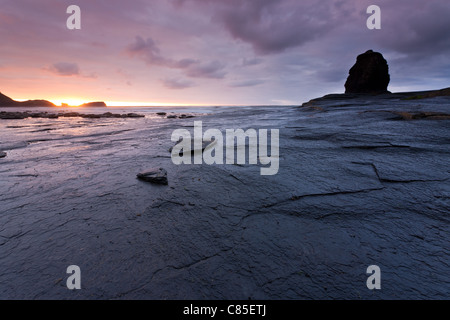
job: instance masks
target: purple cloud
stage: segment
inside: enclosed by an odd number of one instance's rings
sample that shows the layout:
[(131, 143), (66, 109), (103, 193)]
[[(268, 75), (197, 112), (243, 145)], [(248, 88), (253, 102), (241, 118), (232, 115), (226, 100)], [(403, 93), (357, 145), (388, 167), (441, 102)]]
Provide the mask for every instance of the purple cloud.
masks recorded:
[(224, 70), (225, 64), (216, 60), (208, 63), (196, 63), (186, 68), (185, 72), (187, 76), (197, 78), (208, 78), (221, 79), (225, 77), (226, 73)]
[(48, 69), (48, 70), (59, 75), (64, 76), (69, 76), (78, 75), (80, 74), (78, 65), (75, 63), (61, 62), (51, 65)]
[[(450, 30), (450, 3), (439, 1), (426, 1), (421, 3), (417, 10), (401, 10), (406, 4), (401, 5), (397, 3), (391, 5), (395, 7), (385, 13), (382, 28), (378, 34), (377, 41), (383, 46), (399, 53), (406, 54), (413, 60), (443, 54), (448, 56), (450, 49), (450, 38), (447, 31)], [(401, 21), (398, 16), (400, 11), (402, 16)]]
[(219, 3), (209, 0), (205, 0), (210, 6), (216, 18), (234, 38), (250, 44), (257, 54), (270, 54), (282, 52), (287, 49), (297, 47), (317, 38), (326, 33), (342, 22), (338, 20), (339, 13), (344, 14), (339, 17), (341, 20), (348, 7), (341, 1), (321, 1), (305, 0), (301, 1), (283, 0), (266, 0), (262, 1), (246, 0), (231, 0)]
[(247, 80), (234, 82), (228, 85), (231, 87), (250, 87), (259, 85), (264, 83), (265, 81), (255, 79), (257, 80)]
[(261, 63), (262, 63), (263, 59), (259, 58), (255, 58), (251, 59), (244, 58), (242, 61), (242, 66), (252, 66), (257, 65)]
[(147, 63), (151, 65), (169, 66), (175, 63), (175, 62), (165, 58), (160, 54), (160, 50), (152, 38), (147, 38), (145, 41), (141, 36), (137, 36), (134, 43), (130, 44), (127, 48), (127, 52), (132, 56), (137, 56), (143, 59)]
[(137, 36), (134, 43), (130, 45), (126, 48), (126, 52), (131, 56), (136, 56), (144, 60), (147, 64), (182, 70), (186, 76), (194, 78), (210, 78), (221, 79), (225, 77), (226, 73), (224, 70), (226, 65), (223, 63), (216, 60), (214, 61), (203, 63), (197, 60), (185, 58), (180, 60), (176, 60), (166, 57), (161, 54), (161, 51), (152, 38), (147, 38), (145, 41), (142, 37)]
[(183, 89), (193, 87), (195, 84), (193, 82), (181, 79), (169, 78), (167, 79), (162, 79), (161, 81), (166, 88), (173, 89)]

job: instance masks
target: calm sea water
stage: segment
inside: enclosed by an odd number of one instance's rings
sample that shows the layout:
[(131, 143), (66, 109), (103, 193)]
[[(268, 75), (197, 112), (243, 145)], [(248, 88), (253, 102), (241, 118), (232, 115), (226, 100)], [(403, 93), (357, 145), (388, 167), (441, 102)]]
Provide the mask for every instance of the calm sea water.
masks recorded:
[(38, 107), (28, 108), (24, 107), (12, 108), (0, 108), (0, 111), (15, 112), (25, 112), (23, 111), (42, 112), (56, 113), (63, 112), (73, 112), (84, 113), (99, 114), (107, 112), (116, 113), (139, 113), (149, 115), (157, 112), (178, 113), (199, 113), (203, 114), (208, 113), (215, 113), (233, 110), (252, 109), (259, 109), (263, 108), (272, 109), (277, 107), (284, 108), (293, 106), (165, 106), (157, 107), (159, 106), (150, 107), (128, 106), (110, 106), (105, 108), (95, 107), (71, 107), (67, 108), (63, 107)]

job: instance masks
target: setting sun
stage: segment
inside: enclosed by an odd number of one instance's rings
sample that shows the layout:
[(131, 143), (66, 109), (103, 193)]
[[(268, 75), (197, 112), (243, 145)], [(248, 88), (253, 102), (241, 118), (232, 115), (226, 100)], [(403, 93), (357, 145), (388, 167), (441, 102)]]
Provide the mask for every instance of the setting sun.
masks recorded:
[[(209, 104), (202, 104), (180, 103), (156, 102), (144, 102), (122, 101), (105, 101), (106, 105), (112, 107), (126, 107), (130, 106), (139, 107), (168, 107), (181, 106), (179, 105), (186, 106), (206, 106)], [(96, 101), (95, 99), (90, 99), (68, 98), (58, 98), (54, 99), (49, 100), (57, 106), (62, 106), (62, 104), (66, 104), (71, 107), (77, 107), (89, 102)]]
[(69, 106), (74, 107), (82, 105), (84, 103), (89, 102), (80, 99), (74, 98), (69, 98), (65, 99), (51, 99), (49, 100), (57, 106), (61, 106), (64, 102), (64, 104), (68, 104)]
[(157, 102), (136, 102), (116, 101), (108, 101), (106, 102), (107, 106), (122, 107), (130, 106), (141, 107), (166, 107), (185, 106), (207, 106), (210, 104), (199, 104), (183, 103), (179, 103)]

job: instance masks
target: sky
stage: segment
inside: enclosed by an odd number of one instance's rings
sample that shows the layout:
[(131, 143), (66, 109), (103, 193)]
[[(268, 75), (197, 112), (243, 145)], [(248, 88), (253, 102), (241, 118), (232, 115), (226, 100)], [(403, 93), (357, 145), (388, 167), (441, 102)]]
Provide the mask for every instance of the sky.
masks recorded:
[[(62, 102), (76, 105), (87, 101), (105, 101), (110, 105), (296, 105), (329, 93), (343, 93), (345, 80), (358, 55), (370, 49), (382, 53), (388, 62), (391, 81), (388, 88), (391, 92), (438, 89), (450, 86), (450, 0), (444, 0), (210, 0), (0, 0), (0, 91), (16, 100), (33, 99), (46, 99), (58, 104)], [(66, 11), (70, 5), (78, 5), (81, 10), (81, 30), (69, 30), (65, 23), (70, 16)], [(381, 8), (381, 30), (369, 30), (365, 24), (370, 15), (366, 11), (371, 4)]]

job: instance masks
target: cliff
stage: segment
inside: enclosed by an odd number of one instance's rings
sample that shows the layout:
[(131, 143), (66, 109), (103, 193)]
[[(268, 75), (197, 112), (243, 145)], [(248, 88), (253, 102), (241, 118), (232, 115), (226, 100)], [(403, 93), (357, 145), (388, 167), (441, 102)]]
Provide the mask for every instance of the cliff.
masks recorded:
[(0, 94), (0, 107), (55, 107), (55, 105), (49, 101), (45, 100), (31, 100), (23, 101), (19, 102), (14, 100), (7, 96), (1, 93)]

